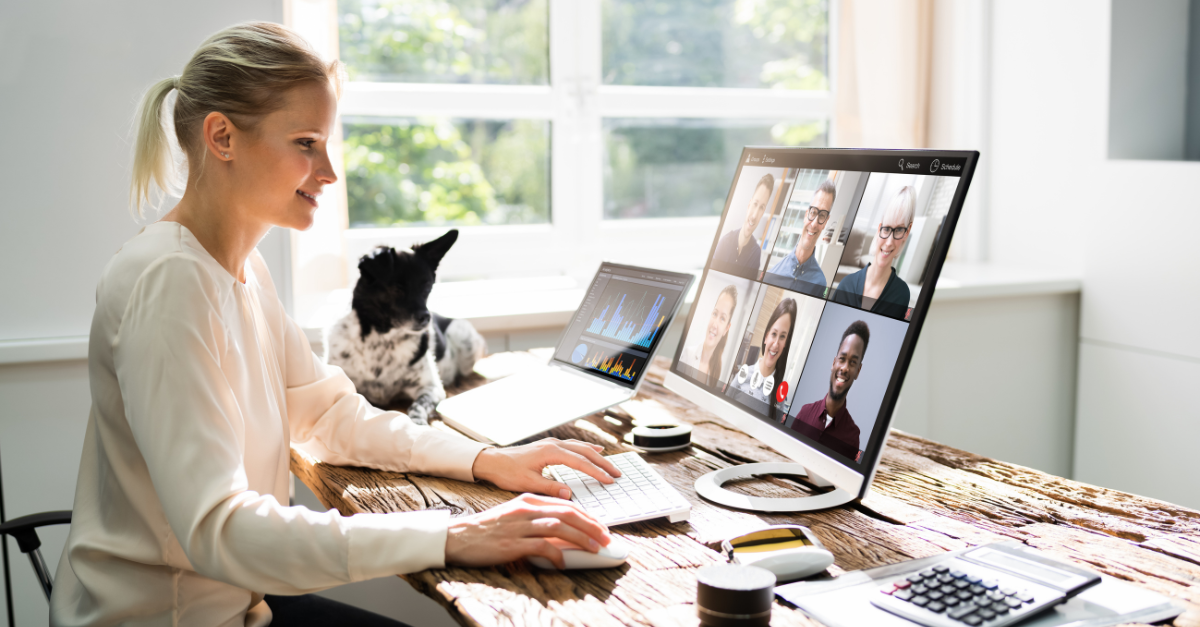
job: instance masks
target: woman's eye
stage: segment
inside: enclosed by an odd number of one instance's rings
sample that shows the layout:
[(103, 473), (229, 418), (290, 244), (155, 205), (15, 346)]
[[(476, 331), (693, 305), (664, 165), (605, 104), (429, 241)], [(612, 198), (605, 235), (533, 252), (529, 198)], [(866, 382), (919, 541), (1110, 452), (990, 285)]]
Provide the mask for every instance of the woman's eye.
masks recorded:
[(312, 147), (316, 140), (310, 139), (302, 139), (297, 142), (305, 148), (307, 149)]

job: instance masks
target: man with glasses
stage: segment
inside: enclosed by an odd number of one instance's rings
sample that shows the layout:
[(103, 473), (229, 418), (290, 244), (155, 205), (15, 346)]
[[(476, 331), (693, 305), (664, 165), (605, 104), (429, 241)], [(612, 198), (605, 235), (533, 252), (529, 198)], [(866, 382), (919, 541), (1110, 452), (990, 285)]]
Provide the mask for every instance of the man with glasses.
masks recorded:
[(835, 302), (902, 320), (907, 320), (909, 313), (910, 290), (907, 284), (898, 277), (894, 265), (904, 248), (914, 220), (916, 200), (916, 191), (910, 186), (903, 186), (892, 200), (882, 218), (874, 227), (874, 237), (871, 247), (872, 261), (864, 268), (848, 276), (838, 284), (831, 300)]
[(820, 298), (824, 297), (827, 284), (826, 278), (814, 253), (818, 241), (829, 218), (836, 194), (836, 189), (833, 181), (826, 179), (813, 195), (800, 226), (801, 230), (793, 253), (786, 256), (770, 268), (764, 279), (767, 283), (786, 289)]

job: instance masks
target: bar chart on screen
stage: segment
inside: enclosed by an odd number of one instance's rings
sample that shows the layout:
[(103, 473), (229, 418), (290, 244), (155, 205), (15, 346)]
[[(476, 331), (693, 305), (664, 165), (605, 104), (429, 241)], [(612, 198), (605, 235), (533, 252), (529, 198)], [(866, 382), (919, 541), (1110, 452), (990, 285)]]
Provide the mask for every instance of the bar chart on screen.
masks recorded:
[(645, 365), (645, 359), (619, 350), (613, 350), (598, 346), (590, 346), (587, 351), (587, 355), (581, 361), (580, 365), (586, 368), (600, 372), (627, 381), (634, 381), (637, 375)]
[(624, 281), (614, 281), (609, 283), (598, 304), (599, 313), (586, 329), (587, 333), (627, 343), (630, 345), (648, 349), (662, 331), (667, 315), (672, 309), (676, 295), (652, 287)]

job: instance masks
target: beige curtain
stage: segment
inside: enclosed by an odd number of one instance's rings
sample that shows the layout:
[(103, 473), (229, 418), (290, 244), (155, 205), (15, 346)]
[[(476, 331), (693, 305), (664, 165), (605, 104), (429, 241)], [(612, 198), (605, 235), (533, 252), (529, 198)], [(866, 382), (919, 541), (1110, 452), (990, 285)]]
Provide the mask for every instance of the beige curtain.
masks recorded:
[(901, 148), (923, 148), (929, 145), (933, 24), (933, 0), (841, 0), (838, 21), (837, 62), (835, 80), (835, 145), (845, 147)]

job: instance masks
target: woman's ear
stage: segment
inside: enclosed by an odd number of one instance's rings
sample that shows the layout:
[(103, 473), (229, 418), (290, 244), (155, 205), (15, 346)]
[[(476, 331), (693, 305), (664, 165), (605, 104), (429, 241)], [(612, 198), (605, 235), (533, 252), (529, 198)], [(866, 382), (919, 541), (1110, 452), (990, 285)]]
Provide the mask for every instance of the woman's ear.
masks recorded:
[(227, 161), (233, 159), (233, 140), (232, 135), (235, 129), (233, 123), (225, 114), (218, 112), (211, 112), (205, 117), (202, 127), (202, 132), (206, 150), (214, 157), (222, 161)]

